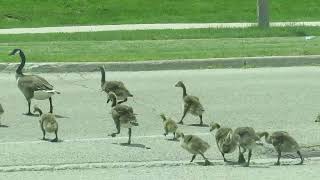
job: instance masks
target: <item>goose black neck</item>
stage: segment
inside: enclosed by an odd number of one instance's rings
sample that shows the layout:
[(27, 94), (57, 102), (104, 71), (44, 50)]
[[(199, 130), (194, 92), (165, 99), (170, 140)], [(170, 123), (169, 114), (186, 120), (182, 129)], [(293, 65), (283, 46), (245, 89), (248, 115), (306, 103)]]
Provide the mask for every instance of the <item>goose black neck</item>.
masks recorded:
[(183, 97), (185, 97), (187, 95), (186, 88), (184, 84), (181, 84), (181, 86), (183, 90)]
[(22, 75), (23, 75), (22, 70), (24, 68), (26, 60), (24, 53), (23, 54), (22, 50), (20, 50), (19, 53), (21, 60), (21, 62), (16, 71), (17, 74)]
[(105, 71), (103, 67), (99, 67), (101, 72), (101, 82), (104, 83), (105, 81)]
[(113, 107), (117, 105), (117, 101), (116, 97), (113, 96), (111, 97), (112, 103), (111, 107)]
[(38, 111), (40, 115), (41, 117), (43, 113), (41, 109), (37, 108), (36, 107), (36, 111)]

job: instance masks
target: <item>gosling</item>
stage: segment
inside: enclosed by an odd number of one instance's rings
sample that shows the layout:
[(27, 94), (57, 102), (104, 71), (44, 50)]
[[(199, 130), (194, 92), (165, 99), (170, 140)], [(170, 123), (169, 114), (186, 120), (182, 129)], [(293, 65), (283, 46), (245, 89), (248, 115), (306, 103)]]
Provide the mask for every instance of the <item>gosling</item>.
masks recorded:
[(160, 116), (163, 120), (164, 131), (165, 131), (164, 135), (167, 136), (169, 132), (170, 133), (173, 133), (174, 136), (172, 140), (176, 140), (176, 131), (178, 127), (175, 121), (170, 118), (165, 118), (167, 117), (163, 114), (160, 115)]
[[(254, 129), (250, 127), (239, 127), (234, 131), (233, 138), (238, 142), (239, 146), (239, 158), (238, 162), (242, 164), (243, 162), (244, 164), (244, 166), (248, 167), (250, 164), (251, 157), (252, 155), (252, 151), (257, 145), (257, 143), (256, 142), (260, 140), (260, 138), (256, 133)], [(248, 155), (248, 160), (246, 163), (243, 155), (247, 150), (249, 150)]]
[(221, 127), (218, 123), (212, 123), (210, 126), (210, 132), (211, 132), (216, 129), (217, 129), (216, 134), (215, 132), (215, 137), (218, 148), (222, 155), (224, 162), (228, 162), (230, 161), (226, 160), (225, 155), (227, 153), (233, 153), (239, 144), (237, 142), (233, 135), (233, 130), (230, 128)]
[(133, 108), (129, 106), (121, 104), (118, 104), (117, 97), (115, 93), (111, 92), (109, 94), (110, 100), (111, 98), (112, 103), (111, 108), (112, 106), (112, 112), (111, 110), (112, 117), (116, 126), (117, 132), (110, 134), (110, 136), (114, 137), (118, 134), (120, 134), (120, 127), (128, 128), (128, 136), (129, 134), (128, 144), (131, 144), (131, 128), (139, 125), (136, 118), (135, 114), (133, 112)]
[(54, 115), (51, 113), (49, 113), (43, 114), (42, 110), (39, 107), (35, 106), (34, 105), (34, 109), (33, 113), (34, 113), (38, 112), (40, 116), (40, 120), (39, 120), (41, 131), (42, 129), (43, 135), (43, 140), (48, 140), (45, 137), (46, 133), (55, 133), (55, 138), (50, 141), (53, 142), (58, 142), (58, 124), (56, 120)]
[(201, 127), (203, 125), (202, 116), (204, 109), (198, 97), (189, 95), (187, 94), (185, 85), (184, 84), (182, 81), (180, 81), (174, 85), (176, 86), (174, 87), (181, 87), (183, 90), (183, 95), (184, 107), (183, 114), (181, 120), (177, 123), (179, 124), (183, 124), (183, 120), (185, 117), (187, 113), (191, 113), (192, 115), (197, 116), (200, 118), (200, 123)]
[(301, 160), (298, 164), (299, 165), (303, 164), (304, 160), (300, 151), (300, 147), (299, 145), (294, 138), (290, 136), (287, 132), (281, 131), (276, 131), (269, 136), (269, 133), (267, 132), (263, 132), (260, 137), (265, 137), (265, 141), (269, 144), (272, 144), (277, 152), (278, 154), (278, 159), (275, 165), (280, 165), (280, 160), (282, 151), (283, 152), (296, 152), (299, 156)]
[(192, 158), (190, 162), (194, 162), (193, 161), (199, 153), (202, 157), (203, 157), (205, 161), (204, 164), (205, 166), (210, 164), (210, 162), (204, 155), (204, 154), (210, 147), (210, 145), (205, 141), (198, 137), (194, 135), (185, 135), (181, 132), (177, 132), (177, 138), (180, 138), (181, 136), (180, 143), (181, 147), (186, 150), (190, 153), (193, 154)]

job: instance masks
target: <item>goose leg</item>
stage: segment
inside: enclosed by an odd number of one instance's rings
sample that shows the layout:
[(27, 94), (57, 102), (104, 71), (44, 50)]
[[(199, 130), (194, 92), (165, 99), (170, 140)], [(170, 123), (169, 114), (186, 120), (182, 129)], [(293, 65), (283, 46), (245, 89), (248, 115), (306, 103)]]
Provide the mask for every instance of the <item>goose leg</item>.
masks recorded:
[(173, 132), (173, 137), (174, 135), (173, 140), (176, 140), (176, 134), (177, 133)]
[(192, 157), (191, 161), (189, 162), (193, 162), (194, 158), (195, 160), (196, 155), (195, 153)]
[(247, 167), (249, 167), (250, 163), (251, 155), (252, 157), (252, 150), (250, 148), (248, 155), (248, 162), (244, 165)]
[(202, 157), (204, 158), (205, 162), (204, 166), (205, 165), (206, 166), (210, 164), (210, 161), (205, 157), (203, 153), (199, 152)]
[(168, 135), (168, 130), (166, 126), (164, 136)]
[(131, 128), (128, 128), (128, 133), (129, 137), (128, 144), (131, 144), (131, 132), (132, 134)]
[(225, 157), (225, 155), (222, 151), (221, 153), (223, 157), (224, 161), (224, 162), (228, 162)]
[(299, 156), (301, 160), (297, 165), (302, 165), (304, 161), (304, 159), (301, 154), (300, 151), (297, 151), (297, 153)]
[(110, 102), (110, 98), (108, 98), (107, 101), (108, 104)]
[(198, 116), (200, 117), (200, 126), (202, 126), (203, 125), (202, 116), (203, 115)]
[(31, 113), (31, 99), (27, 99), (28, 105), (28, 113), (25, 113), (25, 115), (31, 116), (35, 114)]
[(127, 98), (126, 98), (123, 100), (118, 102), (118, 104), (119, 104), (123, 103), (127, 101)]
[(58, 130), (55, 131), (55, 137), (56, 135), (55, 139), (51, 140), (51, 142), (57, 142), (58, 141), (58, 137), (57, 132)]
[(189, 110), (190, 106), (188, 106), (184, 108), (184, 110), (183, 115), (181, 119), (178, 123), (179, 124), (183, 124), (183, 119), (184, 119), (186, 115)]
[(52, 98), (50, 96), (49, 100), (50, 104), (50, 113), (54, 112), (53, 111)]
[(114, 137), (118, 134), (120, 134), (120, 121), (115, 121), (116, 125), (117, 131), (116, 133), (112, 133), (111, 136)]
[(239, 154), (238, 163), (241, 164), (241, 163), (245, 163), (245, 159), (243, 153), (242, 154), (241, 149), (239, 145)]
[(276, 163), (273, 165), (280, 165), (281, 152), (282, 151), (278, 150), (278, 159)]

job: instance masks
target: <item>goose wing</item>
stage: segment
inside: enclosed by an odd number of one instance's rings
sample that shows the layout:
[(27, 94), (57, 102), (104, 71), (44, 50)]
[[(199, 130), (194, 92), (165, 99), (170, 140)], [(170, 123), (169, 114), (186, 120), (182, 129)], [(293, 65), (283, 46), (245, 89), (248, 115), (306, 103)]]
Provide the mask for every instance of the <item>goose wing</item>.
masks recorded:
[(26, 88), (31, 89), (35, 91), (40, 90), (53, 90), (53, 86), (50, 84), (43, 78), (39, 76), (33, 75), (26, 75), (28, 76), (24, 76), (18, 79), (20, 80), (18, 81), (20, 86)]

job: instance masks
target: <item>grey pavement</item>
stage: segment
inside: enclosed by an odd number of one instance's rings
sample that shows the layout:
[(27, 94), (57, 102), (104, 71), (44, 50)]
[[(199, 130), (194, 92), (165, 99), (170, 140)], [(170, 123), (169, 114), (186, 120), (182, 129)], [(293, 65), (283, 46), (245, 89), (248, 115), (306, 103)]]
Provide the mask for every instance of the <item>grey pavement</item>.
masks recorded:
[[(131, 24), (109, 25), (98, 25), (76, 26), (52, 27), (25, 28), (18, 28), (0, 29), (0, 34), (20, 34), (41, 33), (64, 33), (87, 32), (110, 31), (133, 30), (150, 30), (173, 29), (188, 29), (211, 28), (244, 28), (248, 27), (257, 26), (257, 23), (251, 23), (245, 22), (243, 23), (177, 23), (155, 24)], [(271, 22), (270, 25), (271, 27), (294, 26), (320, 26), (320, 22)]]
[[(110, 104), (106, 104), (106, 95), (99, 90), (100, 72), (82, 73), (39, 74), (53, 84), (62, 94), (54, 96), (54, 112), (65, 118), (58, 118), (60, 143), (41, 142), (42, 135), (38, 122), (39, 117), (30, 117), (22, 115), (27, 109), (27, 104), (23, 96), (16, 86), (14, 74), (0, 73), (0, 100), (6, 112), (1, 122), (9, 128), (0, 128), (0, 177), (7, 179), (44, 179), (103, 179), (107, 178), (114, 179), (161, 179), (166, 178), (172, 179), (172, 174), (176, 172), (178, 179), (202, 179), (218, 177), (226, 179), (253, 179), (258, 175), (265, 177), (274, 176), (270, 179), (301, 179), (305, 177), (312, 179), (317, 178), (316, 170), (320, 165), (320, 138), (319, 134), (320, 124), (313, 122), (319, 112), (320, 67), (289, 67), (283, 68), (192, 70), (129, 72), (107, 72), (106, 76), (107, 80), (122, 80), (134, 95), (134, 99), (129, 99), (128, 104), (132, 106), (138, 115), (139, 126), (133, 129), (132, 146), (121, 144), (127, 141), (127, 129), (122, 129), (120, 136), (115, 138), (108, 137), (108, 133), (114, 132), (115, 128), (110, 113)], [(241, 126), (252, 126), (258, 131), (286, 130), (303, 146), (302, 152), (306, 157), (306, 165), (300, 166), (293, 165), (298, 159), (283, 159), (285, 166), (277, 167), (272, 165), (276, 158), (272, 147), (268, 145), (261, 146), (254, 151), (251, 168), (244, 168), (237, 165), (233, 166), (224, 164), (216, 146), (214, 138), (209, 132), (208, 127), (199, 127), (190, 125), (199, 122), (198, 118), (188, 115), (185, 120), (185, 125), (178, 128), (187, 134), (196, 134), (208, 141), (211, 147), (206, 154), (214, 165), (207, 167), (203, 167), (201, 158), (197, 156), (196, 163), (188, 163), (192, 156), (180, 147), (179, 142), (167, 140), (172, 136), (164, 137), (161, 120), (158, 115), (163, 112), (177, 120), (181, 117), (182, 109), (182, 90), (173, 86), (179, 80), (184, 80), (188, 93), (198, 96), (205, 108), (204, 121), (207, 124), (214, 121), (233, 128)], [(48, 102), (32, 101), (46, 111), (48, 110)], [(231, 160), (236, 160), (237, 152), (226, 157)]]

